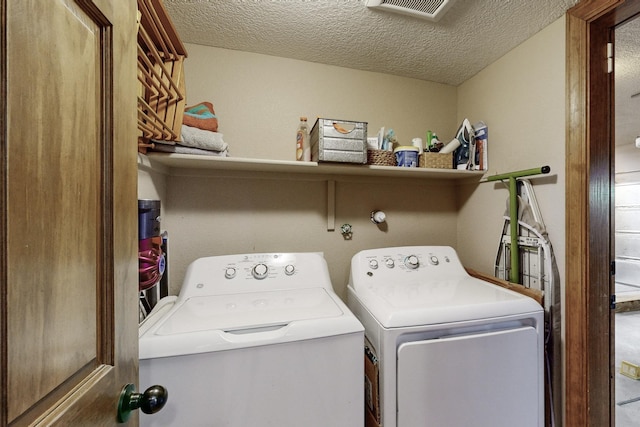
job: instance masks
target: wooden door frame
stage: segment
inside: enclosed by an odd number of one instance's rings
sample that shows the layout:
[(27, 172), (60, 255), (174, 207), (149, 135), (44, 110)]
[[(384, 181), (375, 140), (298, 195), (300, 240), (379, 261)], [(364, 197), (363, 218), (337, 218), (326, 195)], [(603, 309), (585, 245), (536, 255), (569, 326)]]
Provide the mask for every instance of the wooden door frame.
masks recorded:
[(613, 334), (614, 317), (610, 304), (612, 289), (611, 263), (614, 259), (612, 239), (613, 161), (613, 98), (612, 77), (606, 71), (606, 44), (612, 35), (612, 29), (640, 11), (640, 0), (583, 0), (567, 12), (567, 20), (566, 191), (566, 251), (565, 312), (565, 425), (577, 427), (615, 425)]

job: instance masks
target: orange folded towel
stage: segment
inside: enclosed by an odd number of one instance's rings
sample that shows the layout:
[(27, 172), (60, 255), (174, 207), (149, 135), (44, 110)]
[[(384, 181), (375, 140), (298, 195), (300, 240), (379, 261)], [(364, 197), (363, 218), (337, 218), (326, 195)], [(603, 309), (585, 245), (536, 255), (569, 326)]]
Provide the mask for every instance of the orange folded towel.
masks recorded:
[(186, 107), (183, 117), (183, 124), (189, 126), (213, 132), (217, 132), (218, 128), (218, 120), (211, 102), (203, 102), (190, 107)]

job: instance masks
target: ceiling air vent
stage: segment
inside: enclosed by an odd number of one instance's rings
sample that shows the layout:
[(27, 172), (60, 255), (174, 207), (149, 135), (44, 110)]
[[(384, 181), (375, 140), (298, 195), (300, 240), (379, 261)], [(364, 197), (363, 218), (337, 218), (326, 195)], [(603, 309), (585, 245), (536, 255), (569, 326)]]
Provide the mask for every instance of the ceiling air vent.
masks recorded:
[(391, 12), (399, 13), (421, 18), (435, 22), (437, 22), (442, 16), (451, 6), (456, 0), (366, 0), (367, 7), (381, 9)]

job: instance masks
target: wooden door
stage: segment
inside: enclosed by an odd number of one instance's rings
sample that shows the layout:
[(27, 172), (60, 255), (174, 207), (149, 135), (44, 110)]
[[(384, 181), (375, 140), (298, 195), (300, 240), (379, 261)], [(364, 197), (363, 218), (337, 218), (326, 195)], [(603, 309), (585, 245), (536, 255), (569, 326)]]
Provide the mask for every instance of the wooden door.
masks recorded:
[[(116, 425), (117, 400), (124, 383), (137, 383), (137, 213), (136, 118), (136, 4), (134, 0), (2, 0), (0, 15), (2, 23), (0, 77), (2, 96), (0, 122), (0, 199), (2, 206), (0, 214), (0, 331), (0, 390), (2, 403), (0, 426), (55, 425), (92, 426)], [(136, 415), (129, 424), (138, 424)]]

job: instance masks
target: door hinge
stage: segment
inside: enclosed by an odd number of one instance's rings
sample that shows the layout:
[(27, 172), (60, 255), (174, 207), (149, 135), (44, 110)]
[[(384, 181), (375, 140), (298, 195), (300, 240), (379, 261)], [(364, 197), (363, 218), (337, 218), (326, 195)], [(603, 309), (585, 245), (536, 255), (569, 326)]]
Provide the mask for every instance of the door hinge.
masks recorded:
[(615, 276), (616, 272), (616, 264), (615, 260), (610, 262), (610, 274), (611, 276)]
[(611, 310), (615, 310), (616, 308), (616, 296), (617, 295), (614, 294), (610, 295), (610, 308)]
[(612, 73), (613, 71), (613, 43), (609, 42), (606, 49), (607, 51), (607, 73)]

